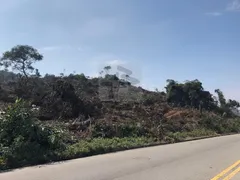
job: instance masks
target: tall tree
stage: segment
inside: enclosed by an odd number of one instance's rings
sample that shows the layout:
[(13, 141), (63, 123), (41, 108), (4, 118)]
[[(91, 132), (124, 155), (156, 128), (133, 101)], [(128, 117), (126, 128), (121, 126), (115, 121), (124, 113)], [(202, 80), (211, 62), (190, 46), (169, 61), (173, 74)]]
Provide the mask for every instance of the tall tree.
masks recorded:
[(218, 100), (220, 104), (220, 108), (221, 106), (222, 108), (226, 106), (226, 100), (223, 93), (220, 89), (216, 89), (215, 92), (215, 94), (216, 92), (218, 96)]
[(33, 67), (33, 63), (40, 61), (44, 58), (43, 57), (37, 50), (30, 46), (26, 45), (18, 45), (14, 47), (9, 51), (4, 52), (2, 57), (0, 60), (0, 65), (5, 67), (7, 69), (11, 68), (12, 70), (20, 72), (23, 76), (27, 77), (32, 73), (34, 72), (35, 68)]
[(227, 103), (227, 106), (230, 108), (239, 108), (240, 107), (240, 103), (239, 102), (235, 100), (229, 99)]
[(214, 106), (214, 100), (211, 95), (209, 91), (204, 91), (204, 87), (203, 89), (202, 84), (199, 80), (187, 81), (184, 83), (179, 83), (173, 80), (170, 79), (166, 81), (168, 83), (166, 87), (167, 101), (172, 104), (179, 106), (185, 106), (197, 108), (202, 107), (200, 108), (208, 109), (212, 109)]
[(109, 70), (111, 70), (111, 66), (105, 66), (104, 69), (107, 75), (108, 73), (109, 75)]

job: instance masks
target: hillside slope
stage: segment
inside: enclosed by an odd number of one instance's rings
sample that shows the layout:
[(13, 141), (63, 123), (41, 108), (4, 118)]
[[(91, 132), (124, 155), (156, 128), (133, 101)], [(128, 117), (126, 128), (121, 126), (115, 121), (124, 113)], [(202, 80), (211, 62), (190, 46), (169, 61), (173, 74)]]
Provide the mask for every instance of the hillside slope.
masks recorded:
[(43, 56), (32, 47), (19, 45), (4, 53), (0, 61), (0, 66), (6, 69), (14, 69), (18, 74), (6, 70), (0, 71), (0, 169), (13, 168), (17, 167), (86, 156), (143, 146), (156, 143), (177, 142), (191, 138), (221, 134), (240, 132), (240, 120), (237, 115), (240, 104), (234, 100), (226, 100), (222, 91), (217, 88), (215, 92), (217, 97), (213, 96), (209, 91), (205, 90), (201, 82), (197, 80), (187, 81), (182, 83), (167, 79), (166, 92), (155, 92), (146, 90), (141, 87), (136, 87), (131, 84), (131, 76), (125, 75), (122, 80), (115, 74), (109, 74), (110, 66), (104, 67), (98, 78), (90, 78), (82, 74), (72, 74), (59, 76), (46, 74), (43, 78), (38, 70), (33, 67), (34, 62), (42, 60)]

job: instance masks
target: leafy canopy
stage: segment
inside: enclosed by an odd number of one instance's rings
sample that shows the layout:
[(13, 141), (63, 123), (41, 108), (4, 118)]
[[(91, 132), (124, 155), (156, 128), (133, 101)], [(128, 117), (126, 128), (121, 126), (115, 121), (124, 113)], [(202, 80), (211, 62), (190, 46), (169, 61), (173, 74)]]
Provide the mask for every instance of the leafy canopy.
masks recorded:
[[(43, 58), (43, 56), (34, 48), (30, 46), (26, 45), (18, 45), (14, 47), (9, 51), (4, 52), (2, 57), (0, 61), (0, 66), (4, 66), (6, 70), (7, 69), (11, 68), (11, 69), (19, 72), (26, 77), (28, 77), (30, 73), (31, 73), (36, 69), (31, 65), (34, 63), (42, 60)], [(38, 70), (35, 71), (38, 72)]]

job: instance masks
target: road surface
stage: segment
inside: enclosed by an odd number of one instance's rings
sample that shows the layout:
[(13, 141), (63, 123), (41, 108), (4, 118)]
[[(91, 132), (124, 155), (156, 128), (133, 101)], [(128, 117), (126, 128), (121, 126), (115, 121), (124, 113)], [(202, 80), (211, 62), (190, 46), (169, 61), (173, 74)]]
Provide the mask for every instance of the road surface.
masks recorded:
[(0, 173), (0, 180), (219, 180), (240, 180), (240, 135), (230, 135), (232, 136), (227, 136), (189, 142), (146, 148), (90, 157), (49, 165), (26, 168), (5, 173)]

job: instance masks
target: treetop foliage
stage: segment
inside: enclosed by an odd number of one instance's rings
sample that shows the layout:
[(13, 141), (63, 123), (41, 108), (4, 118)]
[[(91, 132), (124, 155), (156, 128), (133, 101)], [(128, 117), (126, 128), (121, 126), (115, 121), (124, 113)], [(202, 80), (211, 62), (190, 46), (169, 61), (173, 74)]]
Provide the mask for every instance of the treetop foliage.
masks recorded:
[[(43, 56), (34, 48), (30, 46), (26, 45), (18, 45), (14, 47), (9, 51), (4, 52), (2, 57), (0, 61), (0, 65), (3, 66), (4, 66), (5, 69), (12, 68), (12, 70), (15, 70), (19, 72), (25, 76), (25, 77), (29, 76), (29, 73), (32, 73), (35, 69), (32, 64), (43, 59)], [(36, 73), (39, 74), (38, 70), (36, 70)]]

